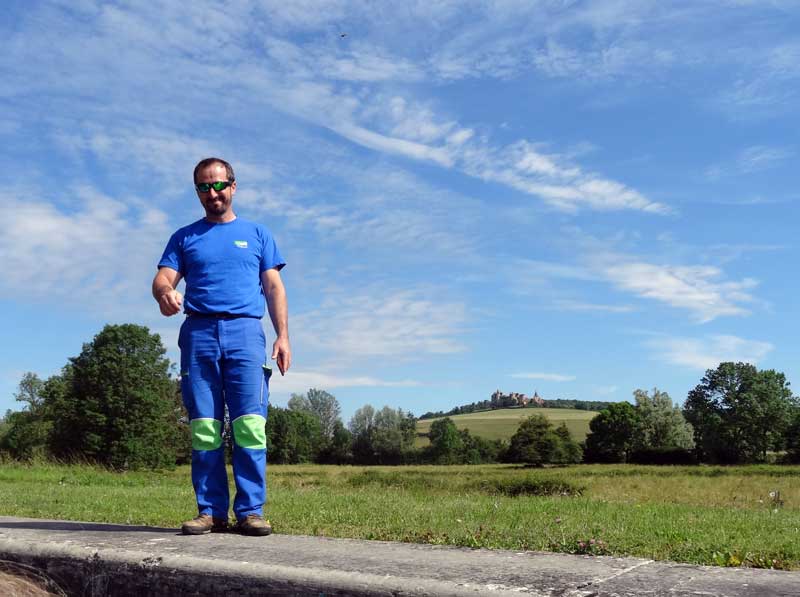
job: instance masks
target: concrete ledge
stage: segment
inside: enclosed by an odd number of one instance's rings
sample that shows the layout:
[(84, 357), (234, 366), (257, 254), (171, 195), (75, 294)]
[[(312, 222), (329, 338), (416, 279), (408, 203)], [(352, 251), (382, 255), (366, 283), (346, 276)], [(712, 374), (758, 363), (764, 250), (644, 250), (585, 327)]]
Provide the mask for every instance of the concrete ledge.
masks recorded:
[(279, 535), (256, 538), (227, 534), (184, 536), (173, 529), (0, 517), (0, 559), (42, 569), (70, 595), (94, 597), (105, 596), (306, 595), (466, 596), (493, 595), (581, 597), (696, 596), (745, 597), (800, 596), (800, 573), (762, 570), (703, 567), (630, 558), (594, 557), (544, 553), (465, 549), (423, 545)]

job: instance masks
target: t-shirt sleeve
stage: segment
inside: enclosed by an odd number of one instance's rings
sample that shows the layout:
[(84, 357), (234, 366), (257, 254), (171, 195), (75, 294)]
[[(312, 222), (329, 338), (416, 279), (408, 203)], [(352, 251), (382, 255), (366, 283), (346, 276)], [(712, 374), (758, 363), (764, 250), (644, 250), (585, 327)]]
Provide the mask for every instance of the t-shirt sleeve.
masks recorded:
[(285, 262), (272, 236), (267, 230), (262, 228), (261, 230), (262, 240), (262, 250), (260, 268), (260, 273), (270, 269), (274, 268), (279, 271), (285, 266)]
[(183, 275), (184, 273), (183, 268), (182, 241), (182, 236), (179, 231), (172, 235), (166, 247), (158, 264), (158, 268), (164, 267), (168, 267), (177, 271)]

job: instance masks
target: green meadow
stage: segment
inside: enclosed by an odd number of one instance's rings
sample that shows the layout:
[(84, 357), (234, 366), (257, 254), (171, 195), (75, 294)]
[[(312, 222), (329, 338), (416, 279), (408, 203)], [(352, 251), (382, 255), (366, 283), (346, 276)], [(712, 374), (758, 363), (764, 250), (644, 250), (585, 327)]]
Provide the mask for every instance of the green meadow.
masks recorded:
[[(289, 465), (268, 467), (269, 502), (267, 513), (277, 532), (475, 547), (636, 556), (702, 564), (800, 569), (800, 468), (784, 466), (717, 467), (654, 467), (623, 465), (582, 465), (560, 468), (528, 469), (505, 465), (378, 467)], [(25, 465), (7, 463), (0, 466), (0, 514), (31, 517), (176, 527), (195, 513), (188, 466), (171, 471), (115, 473), (89, 466)]]
[[(472, 435), (479, 436), (490, 440), (501, 439), (508, 440), (516, 431), (521, 420), (535, 414), (545, 415), (555, 427), (559, 426), (562, 422), (566, 424), (573, 438), (579, 442), (584, 440), (589, 431), (589, 422), (599, 413), (592, 411), (556, 408), (506, 408), (459, 415), (453, 415), (449, 417), (459, 429), (468, 429)], [(417, 434), (428, 434), (431, 424), (437, 419), (426, 419), (417, 421)], [(423, 447), (429, 443), (426, 437), (417, 437), (416, 447)]]

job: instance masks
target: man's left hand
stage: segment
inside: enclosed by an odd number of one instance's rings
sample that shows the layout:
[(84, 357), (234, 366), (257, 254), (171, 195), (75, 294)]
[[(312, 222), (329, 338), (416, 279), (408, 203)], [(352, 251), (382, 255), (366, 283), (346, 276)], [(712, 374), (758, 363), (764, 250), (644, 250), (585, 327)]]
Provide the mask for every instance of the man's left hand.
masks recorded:
[(288, 338), (284, 338), (278, 337), (273, 344), (273, 350), (271, 359), (276, 361), (279, 370), (282, 376), (283, 376), (290, 367), (291, 363), (291, 350)]

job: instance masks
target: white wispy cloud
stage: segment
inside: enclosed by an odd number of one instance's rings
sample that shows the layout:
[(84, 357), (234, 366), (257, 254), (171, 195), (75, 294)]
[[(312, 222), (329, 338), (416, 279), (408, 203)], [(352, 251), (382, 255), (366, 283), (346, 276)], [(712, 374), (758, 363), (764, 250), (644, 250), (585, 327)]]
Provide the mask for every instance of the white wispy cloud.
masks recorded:
[(519, 259), (506, 269), (506, 276), (514, 281), (515, 288), (545, 295), (556, 309), (583, 311), (627, 312), (635, 308), (630, 305), (612, 305), (576, 300), (573, 289), (567, 297), (553, 289), (551, 282), (558, 279), (606, 283), (621, 291), (645, 299), (652, 300), (689, 312), (694, 320), (704, 323), (722, 316), (746, 315), (751, 313), (746, 306), (757, 301), (751, 291), (759, 284), (755, 279), (728, 280), (721, 268), (708, 265), (678, 265), (650, 262), (631, 254), (607, 251), (593, 239), (584, 239), (572, 263), (550, 262), (535, 260)]
[(618, 288), (641, 297), (658, 301), (676, 308), (688, 310), (697, 321), (704, 323), (721, 316), (744, 315), (750, 313), (741, 303), (750, 303), (755, 299), (749, 292), (758, 284), (754, 279), (746, 278), (740, 281), (725, 281), (722, 270), (712, 266), (685, 266), (663, 265), (633, 261), (617, 263), (606, 263), (599, 266), (599, 271)]
[(755, 145), (742, 149), (732, 161), (714, 164), (706, 169), (706, 176), (713, 180), (728, 176), (754, 173), (768, 170), (777, 167), (795, 155), (794, 151), (787, 147), (782, 147), (759, 145)]
[(315, 232), (323, 243), (368, 252), (373, 255), (390, 252), (394, 261), (401, 259), (415, 261), (446, 261), (450, 264), (473, 262), (477, 257), (477, 246), (483, 215), (483, 204), (477, 200), (429, 183), (405, 169), (380, 165), (361, 167), (348, 155), (332, 157), (316, 153), (313, 158), (316, 169), (332, 179), (337, 190), (334, 198), (290, 186), (293, 173), (273, 177), (262, 185), (252, 183), (249, 172), (236, 195), (236, 201), (248, 209), (268, 215), (279, 214), (291, 230)]
[(619, 305), (605, 304), (589, 303), (566, 299), (556, 299), (554, 302), (554, 308), (558, 310), (568, 311), (591, 312), (620, 313), (627, 313), (636, 310), (632, 305)]
[(746, 148), (741, 152), (737, 161), (739, 168), (742, 172), (754, 172), (768, 169), (777, 165), (793, 156), (794, 152), (787, 148), (758, 145)]
[(166, 215), (156, 208), (136, 201), (122, 202), (108, 197), (89, 187), (79, 187), (70, 190), (67, 210), (45, 200), (11, 200), (11, 216), (0, 239), (0, 249), (6, 265), (5, 274), (0, 281), (0, 288), (6, 296), (18, 297), (22, 288), (31, 300), (51, 300), (56, 297), (61, 301), (80, 303), (86, 301), (95, 308), (108, 310), (118, 303), (128, 303), (132, 295), (139, 298), (154, 274), (158, 253), (169, 234)]
[(548, 261), (529, 259), (516, 259), (509, 271), (522, 279), (560, 278), (567, 279), (589, 281), (596, 281), (602, 278), (589, 268), (579, 264)]
[(331, 35), (327, 43), (309, 46), (299, 46), (282, 39), (268, 37), (264, 42), (267, 51), (272, 58), (285, 69), (291, 68), (293, 75), (320, 76), (328, 80), (362, 83), (373, 83), (386, 81), (403, 82), (413, 82), (421, 80), (424, 76), (424, 70), (417, 64), (412, 61), (395, 54), (391, 54), (388, 49), (375, 44), (358, 41), (352, 43), (345, 32), (337, 35)]
[(153, 125), (113, 120), (100, 119), (66, 131), (57, 129), (52, 136), (59, 148), (79, 163), (98, 161), (110, 170), (141, 176), (141, 191), (163, 195), (173, 195), (186, 188), (186, 178), (190, 177), (198, 156), (214, 155), (215, 143), (187, 134)]
[(369, 357), (394, 358), (413, 360), (432, 354), (449, 354), (467, 350), (462, 338), (466, 328), (467, 310), (463, 303), (446, 301), (405, 290), (391, 292), (387, 289), (374, 289), (357, 295), (332, 293), (322, 299), (320, 308), (294, 316), (294, 327), (299, 330), (299, 341), (328, 355), (334, 360), (352, 362)]
[(677, 62), (678, 58), (673, 50), (666, 48), (659, 48), (648, 42), (633, 40), (618, 40), (606, 45), (586, 49), (568, 46), (552, 38), (546, 40), (533, 56), (532, 62), (539, 71), (549, 76), (558, 78), (571, 77), (580, 77), (590, 80), (616, 79), (624, 76), (629, 77), (646, 78), (645, 74), (672, 66)]
[(793, 197), (769, 198), (759, 195), (755, 195), (750, 197), (737, 198), (733, 197), (728, 197), (720, 199), (711, 199), (709, 202), (714, 204), (736, 206), (745, 206), (768, 205), (793, 201)]
[(379, 51), (364, 51), (359, 49), (351, 51), (348, 55), (334, 59), (321, 59), (321, 65), (327, 73), (329, 77), (347, 81), (365, 81), (369, 82), (382, 81), (414, 81), (422, 78), (422, 74), (416, 66), (410, 61), (383, 54)]
[(731, 54), (738, 58), (738, 77), (713, 98), (713, 103), (734, 119), (755, 119), (775, 117), (791, 107), (797, 100), (797, 82), (800, 77), (800, 43), (795, 39), (784, 41), (780, 37), (775, 40), (765, 38), (758, 47), (739, 48)]
[(387, 388), (398, 387), (420, 387), (420, 382), (413, 380), (388, 380), (367, 376), (351, 376), (328, 372), (299, 369), (293, 367), (287, 376), (274, 375), (271, 379), (270, 384), (271, 392), (296, 393), (304, 392), (311, 388), (324, 388), (329, 391), (338, 388), (377, 387)]
[(453, 166), (453, 160), (444, 148), (434, 147), (423, 144), (381, 134), (351, 123), (337, 123), (331, 122), (326, 125), (331, 130), (356, 143), (374, 150), (407, 157), (419, 160), (428, 160), (436, 163), (441, 166), (448, 167)]
[[(142, 10), (131, 6), (94, 6), (80, 19), (72, 22), (67, 11), (49, 10), (49, 20), (65, 25), (56, 30), (64, 50), (56, 51), (43, 45), (46, 54), (70, 61), (96, 59), (106, 65), (122, 60), (144, 74), (149, 54), (159, 59), (171, 54), (183, 68), (203, 58), (203, 47), (223, 49), (216, 54), (219, 62), (244, 63), (261, 71), (279, 69), (298, 78), (358, 83), (432, 81), (477, 77), (515, 78), (534, 72), (550, 77), (587, 81), (601, 79), (669, 81), (664, 73), (677, 67), (696, 72), (727, 63), (739, 74), (738, 88), (758, 85), (760, 92), (744, 92), (752, 99), (775, 96), (777, 87), (797, 78), (800, 46), (781, 26), (783, 11), (762, 4), (760, 45), (732, 42), (723, 34), (749, 22), (755, 9), (718, 10), (715, 3), (694, 5), (631, 1), (566, 6), (562, 2), (461, 4), (446, 2), (374, 7), (356, 0), (318, 3), (233, 3), (209, 25), (206, 15), (216, 6), (199, 0), (188, 7), (161, 1)], [(264, 48), (267, 64), (255, 63), (244, 49), (251, 43)], [(714, 18), (722, 33), (711, 32), (700, 24)], [(81, 26), (81, 46), (72, 43), (76, 24)], [(93, 36), (84, 35), (87, 24), (99, 25)], [(250, 30), (253, 23), (264, 23), (255, 39)], [(72, 80), (92, 84), (75, 72), (69, 73)], [(151, 18), (152, 10), (159, 10), (158, 23)]]
[(773, 84), (769, 79), (761, 78), (756, 78), (751, 80), (738, 80), (727, 89), (717, 94), (712, 103), (733, 118), (738, 119), (745, 119), (762, 118), (771, 112), (775, 111), (777, 107), (791, 101), (792, 93)]
[(511, 378), (524, 379), (534, 379), (557, 382), (564, 382), (573, 381), (577, 378), (575, 376), (551, 373), (535, 372), (523, 372), (511, 374)]
[[(541, 199), (556, 209), (573, 212), (583, 209), (610, 210), (638, 210), (658, 214), (670, 213), (670, 208), (621, 183), (594, 172), (584, 172), (568, 155), (542, 151), (541, 144), (521, 140), (506, 146), (495, 146), (487, 135), (476, 134), (474, 127), (462, 125), (452, 119), (437, 116), (430, 106), (411, 102), (402, 97), (378, 97), (368, 104), (349, 99), (354, 111), (344, 120), (340, 111), (335, 122), (322, 122), (323, 125), (355, 143), (374, 150), (435, 163), (440, 166), (457, 170), (469, 176), (509, 186), (521, 192)], [(370, 128), (386, 129), (385, 133)]]
[(717, 262), (724, 263), (741, 259), (742, 257), (755, 255), (760, 253), (785, 251), (791, 248), (789, 244), (766, 244), (744, 243), (719, 243), (709, 245), (703, 248), (704, 252)]
[[(58, 14), (59, 50), (52, 50), (41, 36), (32, 38), (33, 54), (42, 56), (28, 63), (41, 76), (22, 78), (13, 85), (15, 95), (34, 94), (41, 89), (58, 89), (60, 97), (88, 97), (81, 119), (66, 123), (68, 128), (54, 134), (74, 155), (85, 150), (108, 158), (129, 156), (133, 167), (151, 166), (163, 175), (191, 156), (213, 154), (218, 144), (213, 135), (205, 139), (175, 131), (193, 128), (193, 105), (209, 105), (209, 110), (234, 111), (250, 122), (263, 121), (264, 106), (331, 131), (356, 144), (381, 153), (429, 162), (483, 180), (505, 185), (539, 199), (558, 210), (636, 210), (665, 214), (669, 208), (625, 184), (579, 166), (564, 154), (543, 151), (539, 144), (523, 139), (509, 145), (494, 143), (489, 135), (476, 133), (475, 126), (437, 115), (433, 107), (416, 102), (413, 97), (386, 96), (375, 88), (381, 81), (406, 82), (419, 76), (427, 61), (417, 55), (400, 56), (377, 38), (342, 45), (327, 37), (321, 42), (293, 42), (269, 32), (264, 36), (265, 63), (254, 62), (244, 23), (276, 16), (277, 7), (234, 6), (211, 28), (201, 22), (205, 7), (199, 2), (179, 18), (159, 20), (155, 27), (149, 15), (129, 6), (105, 6), (96, 14), (96, 34), (87, 40), (70, 32), (70, 13)], [(212, 65), (206, 65), (196, 43), (199, 34), (207, 45), (217, 42), (224, 48)], [(209, 94), (208, 79), (226, 80), (226, 94)], [(306, 9), (287, 9), (286, 23), (298, 26), (296, 17)], [(175, 8), (165, 5), (166, 17), (176, 17)], [(491, 13), (505, 25), (510, 15)], [(169, 39), (169, 59), (159, 44)], [(125, 69), (128, 78), (114, 77), (116, 69)], [(331, 27), (330, 21), (321, 18), (317, 27)], [(22, 59), (21, 48), (6, 60)], [(202, 63), (203, 78), (192, 75)], [(96, 120), (121, 124), (97, 126)], [(136, 81), (147, 81), (146, 94)], [(457, 14), (446, 9), (447, 19)], [(114, 56), (114, 69), (108, 62)]]
[(258, 3), (264, 12), (270, 23), (275, 25), (279, 30), (307, 32), (309, 31), (326, 30), (333, 25), (337, 28), (330, 32), (338, 34), (343, 33), (341, 26), (348, 23), (353, 6), (350, 2), (339, 0), (296, 0), (290, 3), (286, 3), (281, 0), (264, 0)]
[(438, 121), (432, 108), (424, 105), (411, 104), (404, 98), (397, 96), (377, 100), (386, 106), (394, 124), (390, 134), (394, 136), (426, 143), (436, 142), (446, 138), (451, 139), (454, 144), (460, 144), (467, 140), (473, 135), (473, 131), (468, 129), (459, 129), (457, 123), (453, 121)]
[(481, 179), (506, 185), (524, 193), (540, 198), (556, 209), (573, 213), (583, 208), (605, 211), (631, 209), (657, 214), (667, 214), (671, 211), (668, 206), (650, 199), (623, 184), (591, 172), (583, 172), (581, 168), (571, 163), (564, 157), (553, 154), (544, 154), (535, 145), (525, 141), (521, 141), (497, 150), (486, 143), (467, 144), (461, 151), (464, 172)]
[(711, 335), (700, 338), (658, 336), (650, 340), (646, 344), (653, 352), (657, 358), (672, 364), (696, 370), (704, 370), (717, 367), (719, 363), (729, 361), (757, 364), (767, 356), (775, 347), (768, 342), (749, 340), (732, 335)]
[(596, 394), (606, 396), (613, 395), (619, 390), (619, 386), (615, 385), (597, 385), (592, 387), (592, 391)]
[[(432, 76), (447, 80), (473, 78), (517, 78), (533, 73), (549, 78), (568, 79), (584, 87), (614, 81), (613, 92), (599, 102), (627, 102), (630, 90), (654, 83), (668, 87), (678, 87), (711, 73), (725, 73), (718, 85), (699, 90), (699, 102), (706, 102), (736, 118), (770, 117), (796, 104), (796, 83), (800, 73), (800, 47), (786, 14), (793, 14), (794, 5), (776, 2), (733, 3), (735, 8), (717, 3), (663, 3), (626, 1), (568, 4), (560, 2), (514, 3), (487, 3), (472, 7), (471, 18), (461, 19), (457, 35), (441, 36), (428, 60)], [(429, 39), (448, 29), (446, 19), (421, 32)], [(705, 24), (712, 21), (718, 25), (710, 30)], [(750, 26), (756, 20), (760, 27)]]

